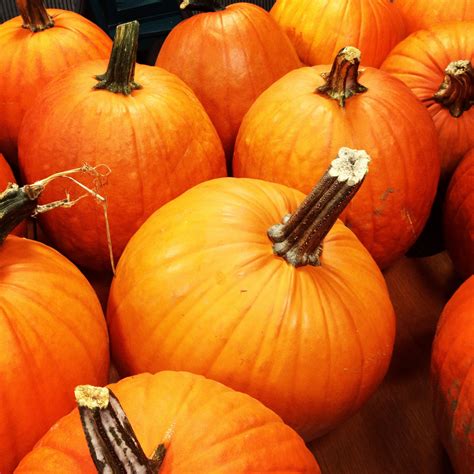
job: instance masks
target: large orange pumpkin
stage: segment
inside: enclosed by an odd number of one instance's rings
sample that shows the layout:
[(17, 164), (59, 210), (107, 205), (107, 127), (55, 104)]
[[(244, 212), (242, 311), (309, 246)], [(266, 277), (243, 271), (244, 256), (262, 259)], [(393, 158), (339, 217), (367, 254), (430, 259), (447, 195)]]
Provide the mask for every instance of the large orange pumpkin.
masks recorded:
[(11, 473), (15, 466), (57, 419), (69, 412), (74, 407), (74, 398), (71, 392), (76, 385), (85, 383), (102, 384), (107, 382), (109, 360), (107, 331), (103, 314), (94, 291), (85, 278), (68, 260), (52, 249), (38, 242), (11, 236), (0, 247), (0, 285), (2, 289), (0, 304), (0, 346), (2, 350), (0, 361), (1, 382), (0, 387), (0, 472)]
[[(92, 416), (97, 420), (106, 418), (108, 414), (119, 414), (122, 421), (124, 411), (132, 428), (114, 423), (111, 430), (109, 423), (98, 421), (98, 425), (103, 427), (101, 435), (109, 434), (116, 440), (118, 436), (128, 439), (138, 440), (145, 454), (150, 458), (161, 443), (167, 451), (160, 450), (159, 474), (193, 472), (246, 474), (251, 472), (306, 473), (320, 474), (320, 470), (313, 456), (296, 433), (283, 423), (279, 417), (251, 397), (234, 391), (218, 383), (193, 374), (182, 372), (162, 372), (154, 375), (142, 374), (128, 378), (110, 386), (110, 390), (93, 387), (78, 387), (76, 393), (82, 416), (88, 419)], [(21, 463), (15, 472), (19, 474), (36, 471), (40, 466), (43, 473), (93, 474), (97, 472), (91, 457), (82, 428), (78, 410), (74, 410), (55, 425)], [(137, 472), (158, 472), (157, 463), (155, 469), (147, 470), (146, 459), (134, 463), (130, 453), (141, 449), (131, 448), (126, 457)], [(96, 442), (99, 438), (94, 430), (92, 436), (88, 425), (88, 437)], [(133, 472), (117, 469), (123, 465), (118, 462), (116, 472)], [(92, 444), (96, 448), (101, 445), (100, 441)], [(102, 405), (103, 409), (96, 409), (97, 405)], [(88, 411), (85, 403), (92, 408)]]
[(474, 276), (471, 276), (454, 294), (444, 309), (439, 322), (433, 346), (431, 370), (434, 395), (434, 413), (442, 441), (447, 450), (457, 474), (472, 474), (474, 466), (474, 373), (472, 369), (474, 361), (474, 320), (473, 316), (474, 300)]
[(387, 0), (339, 0), (335, 1), (323, 0), (277, 0), (270, 13), (289, 36), (301, 60), (308, 65), (328, 64), (341, 48), (350, 43), (362, 51), (364, 65), (378, 67), (393, 47), (405, 37), (405, 25), (397, 6)]
[(35, 97), (57, 74), (87, 60), (106, 58), (110, 51), (112, 41), (103, 31), (83, 17), (73, 12), (52, 9), (47, 11), (43, 5), (43, 0), (16, 0), (21, 15), (0, 25), (0, 150), (12, 164), (16, 164), (17, 154), (17, 141), (20, 125), (24, 115)]
[(460, 163), (451, 179), (445, 199), (444, 208), (444, 234), (446, 247), (454, 263), (456, 268), (463, 277), (467, 278), (474, 273), (474, 149), (472, 149)]
[[(139, 65), (135, 65), (138, 22), (119, 26), (109, 66), (104, 62), (89, 62), (72, 69), (48, 85), (24, 119), (19, 140), (19, 158), (22, 171), (28, 182), (32, 182), (59, 169), (75, 168), (85, 162), (94, 165), (103, 163), (113, 171), (103, 192), (108, 197), (108, 212), (115, 257), (119, 257), (128, 240), (148, 216), (160, 206), (195, 184), (211, 178), (225, 175), (225, 159), (219, 138), (208, 116), (194, 94), (179, 78), (160, 68)], [(76, 204), (74, 213), (61, 210), (42, 216), (41, 224), (51, 241), (66, 255), (80, 265), (97, 269), (109, 268), (109, 256), (103, 214), (90, 199)], [(43, 197), (50, 201), (64, 197), (64, 187), (53, 183)], [(98, 78), (95, 74), (106, 69), (108, 73)]]
[(230, 165), (234, 143), (242, 118), (255, 100), (268, 86), (291, 70), (300, 66), (297, 54), (287, 37), (269, 14), (258, 6), (246, 3), (233, 4), (225, 8), (220, 8), (217, 0), (188, 0), (182, 3), (190, 9), (195, 9), (208, 7), (209, 12), (196, 15), (177, 25), (166, 39), (160, 51), (156, 64), (176, 74), (190, 86), (204, 106), (214, 124), (221, 139)]
[[(381, 267), (386, 267), (402, 255), (415, 241), (426, 221), (434, 198), (439, 176), (439, 164), (436, 133), (429, 114), (404, 85), (386, 73), (368, 67), (358, 76), (359, 53), (355, 48), (347, 47), (339, 53), (333, 65), (302, 68), (288, 74), (274, 84), (258, 98), (245, 117), (237, 139), (234, 158), (234, 172), (235, 176), (257, 178), (282, 183), (305, 192), (311, 189), (315, 174), (320, 174), (328, 165), (329, 158), (343, 145), (369, 150), (372, 159), (371, 169), (366, 184), (350, 204), (346, 214), (346, 221)], [(331, 73), (322, 77), (331, 68)]]
[[(356, 411), (375, 390), (387, 370), (394, 338), (394, 315), (383, 277), (367, 251), (347, 227), (338, 221), (324, 239), (321, 256), (320, 242), (353, 192), (351, 187), (326, 175), (300, 208), (304, 194), (284, 186), (259, 180), (227, 178), (202, 183), (161, 208), (150, 217), (131, 240), (120, 261), (112, 284), (107, 313), (113, 356), (121, 372), (127, 374), (170, 369), (199, 373), (257, 398), (278, 414), (307, 440), (326, 432)], [(268, 229), (290, 213), (294, 216), (284, 225)], [(343, 160), (348, 174), (340, 180), (350, 179), (353, 165)], [(355, 161), (359, 170), (365, 166), (362, 158)]]
[(423, 29), (430, 28), (436, 24), (456, 20), (463, 21), (474, 20), (474, 5), (472, 0), (431, 0), (428, 2), (425, 0), (393, 0), (399, 8), (403, 15), (408, 32), (411, 33)]
[(445, 177), (449, 176), (466, 151), (474, 146), (474, 108), (470, 108), (474, 102), (474, 73), (472, 65), (474, 58), (474, 22), (458, 22), (441, 24), (428, 30), (422, 30), (411, 35), (394, 48), (380, 68), (404, 82), (427, 108), (435, 124), (439, 139), (442, 174)]

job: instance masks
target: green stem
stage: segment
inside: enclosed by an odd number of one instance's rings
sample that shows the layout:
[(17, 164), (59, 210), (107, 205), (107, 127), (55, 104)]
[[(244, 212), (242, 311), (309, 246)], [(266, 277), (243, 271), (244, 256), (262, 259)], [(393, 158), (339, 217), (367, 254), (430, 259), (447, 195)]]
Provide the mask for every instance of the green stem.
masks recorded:
[(453, 117), (458, 118), (474, 104), (474, 72), (473, 67), (469, 60), (459, 60), (450, 63), (445, 70), (445, 77), (439, 89), (434, 95), (433, 99), (448, 109), (450, 113)]
[(75, 395), (83, 428), (91, 456), (98, 472), (103, 473), (134, 473), (157, 474), (166, 454), (166, 447), (161, 443), (156, 450), (151, 460), (147, 458), (125, 413), (119, 401), (110, 389), (106, 388), (84, 385), (76, 387)]
[(273, 225), (268, 231), (268, 235), (273, 244), (273, 250), (275, 254), (282, 257), (289, 263), (295, 267), (307, 265), (319, 266), (323, 240), (341, 213), (360, 187), (368, 171), (368, 165), (370, 158), (364, 150), (355, 150), (345, 147), (340, 149), (338, 155), (317, 184), (294, 213), (284, 217), (281, 224)]
[(223, 11), (225, 8), (219, 0), (183, 0), (180, 6), (181, 10), (190, 11), (209, 12)]
[(322, 77), (326, 80), (326, 84), (317, 88), (316, 93), (325, 94), (338, 101), (341, 107), (344, 107), (346, 99), (357, 94), (366, 92), (368, 89), (364, 86), (358, 83), (359, 68), (360, 60), (360, 51), (354, 47), (349, 46), (340, 50), (334, 61), (330, 72), (321, 74)]
[(107, 70), (104, 74), (95, 77), (99, 81), (95, 86), (96, 89), (105, 89), (114, 93), (120, 93), (124, 95), (130, 95), (134, 89), (142, 89), (141, 85), (137, 84), (134, 80), (138, 43), (139, 26), (138, 20), (123, 24), (117, 26), (112, 50)]
[(16, 0), (17, 7), (23, 20), (22, 28), (27, 28), (34, 32), (38, 32), (53, 27), (54, 23), (53, 19), (49, 16), (42, 0)]

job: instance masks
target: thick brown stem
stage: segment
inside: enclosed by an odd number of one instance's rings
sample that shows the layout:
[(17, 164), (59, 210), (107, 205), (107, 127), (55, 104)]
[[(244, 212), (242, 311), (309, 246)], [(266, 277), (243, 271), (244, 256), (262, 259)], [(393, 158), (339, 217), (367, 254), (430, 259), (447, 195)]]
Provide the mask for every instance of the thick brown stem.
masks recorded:
[(75, 395), (79, 410), (81, 421), (91, 456), (99, 473), (133, 473), (154, 474), (158, 472), (166, 453), (165, 445), (160, 444), (151, 459), (147, 458), (125, 413), (119, 401), (110, 389), (106, 388), (83, 385), (75, 388)]
[(458, 118), (474, 104), (474, 72), (473, 67), (469, 60), (459, 60), (450, 63), (445, 70), (445, 78), (439, 89), (435, 94), (433, 99), (447, 108), (453, 117)]
[(346, 99), (357, 94), (366, 92), (368, 89), (364, 86), (358, 83), (359, 68), (360, 60), (360, 51), (354, 47), (349, 46), (340, 50), (334, 61), (330, 72), (321, 74), (322, 77), (326, 80), (326, 84), (317, 88), (316, 92), (324, 94), (338, 101), (341, 107), (344, 107)]
[(53, 19), (49, 16), (42, 0), (16, 0), (17, 7), (23, 20), (23, 28), (27, 28), (34, 32), (38, 32), (53, 27), (54, 23)]
[(142, 89), (141, 85), (137, 84), (134, 80), (138, 43), (139, 27), (138, 20), (123, 24), (117, 26), (113, 46), (106, 73), (95, 77), (99, 81), (95, 86), (96, 89), (105, 89), (114, 93), (120, 93), (124, 95), (130, 95), (134, 89)]
[(183, 0), (180, 6), (181, 10), (191, 11), (208, 12), (212, 12), (221, 11), (225, 9), (219, 0)]
[(340, 149), (337, 158), (333, 160), (330, 166), (318, 183), (294, 213), (283, 218), (282, 224), (276, 224), (268, 229), (268, 235), (273, 244), (273, 250), (275, 254), (284, 258), (289, 263), (295, 267), (306, 265), (312, 265), (319, 266), (323, 240), (341, 213), (360, 187), (368, 171), (368, 165), (370, 158), (364, 150), (355, 150), (345, 147)]

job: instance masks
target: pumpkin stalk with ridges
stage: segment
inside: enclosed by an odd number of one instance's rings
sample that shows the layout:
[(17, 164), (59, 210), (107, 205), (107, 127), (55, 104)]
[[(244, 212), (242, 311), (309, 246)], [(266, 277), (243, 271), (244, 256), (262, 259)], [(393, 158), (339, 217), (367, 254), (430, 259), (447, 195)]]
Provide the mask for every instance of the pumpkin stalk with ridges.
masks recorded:
[(451, 115), (456, 118), (461, 117), (464, 112), (470, 109), (474, 102), (474, 71), (472, 65), (469, 60), (458, 60), (450, 63), (445, 70), (446, 75), (443, 82), (440, 86), (439, 90), (435, 93), (433, 99), (448, 109)]
[(23, 21), (23, 28), (29, 29), (33, 32), (39, 32), (54, 26), (54, 21), (47, 11), (42, 0), (17, 0), (16, 4)]
[(365, 92), (369, 89), (357, 82), (359, 71), (360, 58), (361, 54), (357, 48), (349, 46), (340, 50), (334, 61), (330, 72), (321, 74), (322, 77), (326, 80), (326, 84), (317, 88), (317, 92), (325, 94), (334, 99), (339, 101), (340, 106), (344, 107), (346, 99), (356, 94)]
[(147, 458), (127, 417), (119, 401), (112, 391), (105, 387), (96, 387), (88, 385), (82, 385), (75, 388), (75, 396), (84, 432), (92, 459), (99, 473), (112, 472), (128, 472), (128, 469), (133, 468), (133, 472), (141, 472), (145, 474), (157, 474), (162, 463), (166, 452), (165, 444), (159, 444), (151, 460)]

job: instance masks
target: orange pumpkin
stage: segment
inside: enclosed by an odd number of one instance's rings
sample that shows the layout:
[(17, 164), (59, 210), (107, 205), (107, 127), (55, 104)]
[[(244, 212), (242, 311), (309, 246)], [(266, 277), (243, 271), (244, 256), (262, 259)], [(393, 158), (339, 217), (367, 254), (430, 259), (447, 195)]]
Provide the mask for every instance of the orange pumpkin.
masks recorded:
[(328, 64), (341, 48), (350, 43), (362, 51), (364, 65), (378, 67), (393, 47), (405, 37), (405, 28), (403, 20), (397, 6), (386, 0), (340, 0), (336, 1), (320, 0), (277, 0), (270, 13), (289, 36), (301, 60), (308, 65)]
[(17, 153), (17, 142), (20, 125), (25, 113), (38, 93), (43, 90), (46, 84), (59, 73), (87, 60), (107, 58), (111, 47), (111, 40), (103, 31), (83, 17), (73, 12), (52, 9), (47, 11), (43, 5), (43, 0), (16, 0), (21, 15), (0, 25), (0, 150), (12, 164), (16, 165)]
[[(376, 389), (388, 368), (394, 337), (394, 315), (384, 280), (375, 262), (349, 229), (339, 222), (325, 235), (354, 191), (345, 181), (351, 172), (340, 181), (327, 175), (298, 209), (305, 195), (284, 186), (258, 180), (226, 178), (200, 184), (164, 206), (152, 215), (132, 238), (120, 261), (112, 284), (107, 313), (113, 355), (120, 372), (126, 374), (164, 370), (186, 370), (204, 375), (257, 398), (278, 414), (307, 440), (326, 432), (356, 411)], [(343, 157), (346, 171), (365, 167), (363, 156), (352, 165)], [(290, 213), (295, 214), (286, 224), (270, 228)]]
[(438, 25), (432, 28), (414, 33), (394, 48), (383, 64), (381, 68), (404, 82), (427, 108), (435, 124), (438, 135), (443, 178), (448, 177), (467, 150), (474, 147), (474, 109), (470, 108), (474, 101), (474, 72), (472, 66), (474, 59), (474, 22), (459, 22)]
[(287, 37), (267, 12), (258, 6), (246, 3), (233, 4), (225, 8), (219, 6), (219, 2), (214, 0), (186, 0), (183, 4), (188, 9), (207, 8), (209, 12), (196, 15), (178, 24), (167, 37), (160, 51), (156, 64), (174, 73), (190, 86), (204, 106), (215, 126), (224, 146), (230, 169), (233, 147), (242, 118), (255, 100), (266, 88), (289, 71), (301, 66), (296, 53)]
[[(134, 22), (118, 27), (114, 48), (108, 68), (106, 62), (89, 62), (70, 70), (48, 85), (24, 119), (19, 140), (20, 165), (26, 180), (32, 182), (59, 169), (75, 168), (86, 162), (91, 165), (102, 163), (108, 166), (112, 172), (102, 192), (108, 197), (108, 212), (115, 257), (119, 257), (128, 240), (150, 214), (166, 202), (195, 184), (211, 178), (225, 175), (225, 160), (220, 140), (210, 120), (195, 95), (178, 77), (158, 67), (135, 65), (138, 24)], [(42, 227), (55, 246), (63, 253), (82, 266), (101, 270), (109, 268), (109, 255), (103, 216), (96, 204), (89, 199), (76, 204), (74, 214), (62, 209), (41, 217)], [(44, 194), (44, 199), (51, 201), (65, 197), (62, 184), (52, 184)], [(98, 77), (94, 75), (106, 68), (108, 73)]]
[[(436, 132), (429, 114), (406, 87), (388, 74), (372, 68), (365, 68), (358, 80), (359, 52), (353, 47), (341, 49), (333, 65), (302, 68), (291, 72), (274, 84), (258, 98), (245, 117), (238, 135), (234, 157), (234, 172), (235, 176), (257, 178), (282, 183), (305, 192), (311, 189), (314, 174), (323, 172), (332, 156), (344, 145), (368, 150), (373, 160), (366, 184), (350, 204), (344, 219), (383, 269), (404, 254), (420, 234), (430, 211), (438, 183), (439, 167)], [(320, 77), (330, 69), (332, 73)]]
[(3, 349), (0, 364), (1, 381), (0, 394), (0, 472), (9, 473), (55, 421), (70, 411), (74, 405), (73, 388), (80, 383), (103, 384), (107, 382), (109, 361), (108, 337), (104, 316), (94, 291), (80, 272), (68, 260), (52, 249), (38, 242), (11, 236), (0, 247), (0, 283), (2, 290), (0, 304), (0, 345)]
[(445, 307), (439, 321), (435, 339), (433, 345), (431, 371), (434, 396), (434, 414), (442, 441), (447, 450), (457, 474), (471, 474), (474, 464), (474, 441), (473, 437), (474, 417), (474, 373), (472, 369), (474, 358), (474, 321), (473, 317), (474, 299), (474, 276), (471, 276), (456, 292)]
[(456, 20), (463, 21), (474, 20), (474, 5), (471, 0), (431, 0), (428, 2), (425, 0), (394, 0), (402, 13), (409, 33), (424, 29), (430, 28), (436, 24)]
[[(164, 474), (185, 472), (228, 473), (272, 472), (320, 474), (315, 458), (294, 431), (282, 423), (280, 418), (261, 404), (247, 395), (236, 392), (218, 383), (193, 374), (182, 372), (162, 372), (154, 375), (142, 374), (128, 378), (110, 386), (110, 390), (93, 387), (77, 387), (76, 394), (82, 416), (104, 419), (108, 414), (125, 413), (132, 428), (113, 422), (114, 433), (112, 438), (131, 436), (140, 443), (145, 454), (150, 458), (161, 443), (159, 453), (154, 464), (155, 469), (147, 470), (146, 460), (142, 458), (143, 464), (133, 463), (129, 450), (126, 458), (136, 468), (135, 472), (158, 472), (157, 468), (160, 460), (159, 473)], [(55, 425), (21, 463), (15, 472), (19, 474), (35, 471), (41, 465), (41, 473), (93, 474), (97, 471), (91, 458), (81, 425), (79, 410), (75, 410)], [(110, 424), (105, 425), (97, 421), (103, 428), (101, 435), (111, 433)], [(86, 431), (89, 439), (97, 440), (97, 434)], [(107, 406), (101, 409), (96, 408), (98, 404)], [(88, 411), (84, 404), (92, 407)], [(121, 445), (115, 445), (119, 452)], [(122, 470), (113, 472), (133, 472)], [(94, 447), (101, 446), (99, 441)]]
[(465, 278), (467, 278), (474, 273), (474, 149), (472, 149), (460, 163), (451, 179), (445, 199), (444, 208), (444, 234), (446, 247), (459, 273)]

